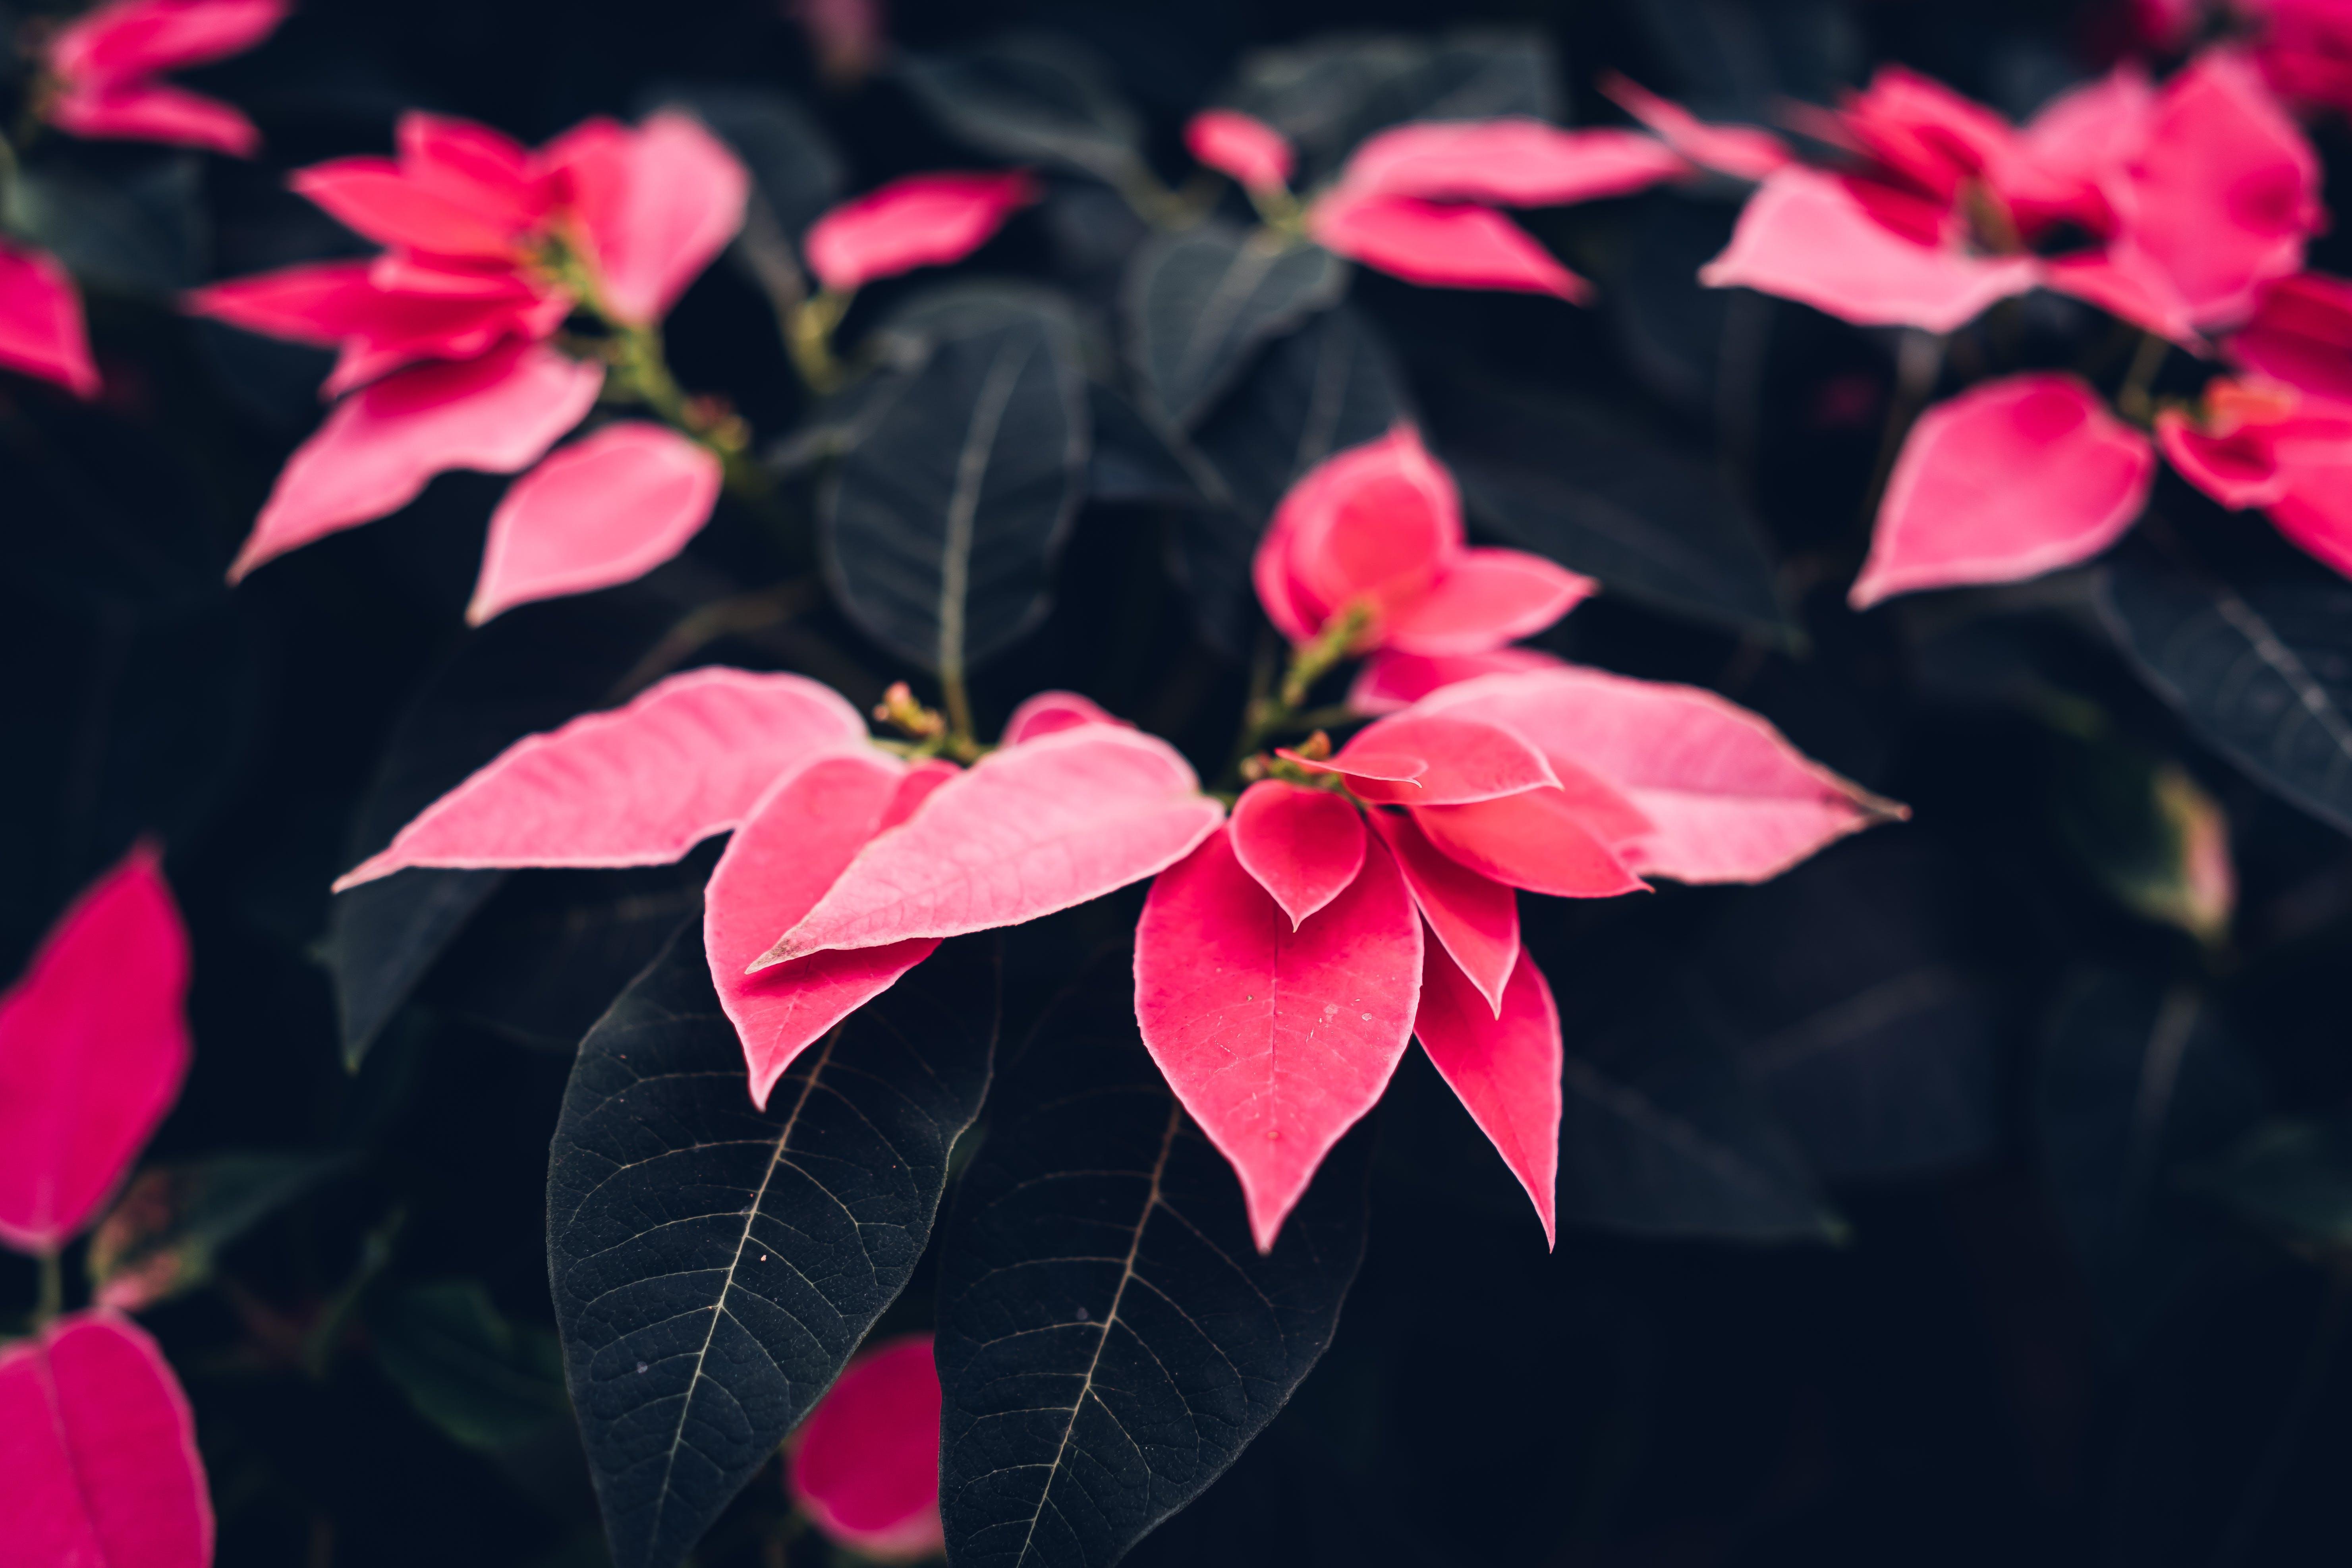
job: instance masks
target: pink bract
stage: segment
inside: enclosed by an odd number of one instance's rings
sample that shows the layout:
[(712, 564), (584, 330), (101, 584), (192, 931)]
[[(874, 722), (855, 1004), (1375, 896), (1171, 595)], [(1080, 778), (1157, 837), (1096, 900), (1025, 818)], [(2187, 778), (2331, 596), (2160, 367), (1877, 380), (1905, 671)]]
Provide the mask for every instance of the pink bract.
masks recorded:
[(1581, 767), (1609, 781), (1647, 824), (1616, 843), (1628, 864), (1647, 874), (1697, 883), (1761, 881), (1785, 871), (1833, 841), (1906, 812), (1805, 757), (1763, 718), (1714, 693), (1692, 687), (1647, 681), (1584, 667), (1566, 666), (1556, 669), (1484, 678), (1437, 692), (1422, 710), (1472, 714), (1513, 729), (1540, 749), (1557, 768)]
[(45, 62), (58, 89), (43, 102), (42, 116), (63, 131), (86, 137), (138, 139), (205, 148), (236, 156), (249, 156), (258, 148), (259, 132), (241, 112), (228, 104), (150, 79), (162, 71), (217, 60), (249, 49), (269, 36), (291, 10), (286, 0), (117, 0), (78, 17), (49, 40)]
[(1706, 123), (1684, 108), (1643, 89), (1613, 71), (1601, 79), (1601, 90), (1675, 152), (1698, 166), (1738, 178), (1759, 180), (1793, 161), (1793, 155), (1780, 137), (1754, 126)]
[(1562, 660), (1539, 649), (1513, 647), (1461, 655), (1431, 656), (1381, 650), (1365, 662), (1349, 690), (1348, 704), (1358, 712), (1374, 715), (1402, 710), (1439, 689), (1488, 674), (1511, 673), (1558, 667)]
[(337, 880), (337, 891), (408, 867), (613, 867), (665, 864), (704, 838), (736, 826), (782, 773), (817, 755), (865, 747), (864, 718), (828, 687), (798, 675), (710, 668), (668, 677), (618, 710), (582, 716), (561, 728), (519, 741), (402, 828), (387, 847)]
[(1188, 152), (1203, 165), (1219, 170), (1249, 188), (1263, 190), (1285, 189), (1293, 168), (1293, 149), (1278, 131), (1251, 116), (1229, 110), (1208, 110), (1196, 114), (1188, 121), (1183, 134)]
[(25, 972), (0, 997), (0, 1242), (23, 1251), (54, 1251), (82, 1228), (113, 1190), (177, 1097), (192, 1054), (184, 1005), (190, 970), (188, 940), (152, 845), (142, 843), (81, 894), (50, 929)]
[(811, 226), (803, 245), (811, 269), (826, 289), (846, 294), (873, 280), (922, 267), (946, 265), (971, 254), (995, 234), (1015, 211), (1037, 200), (1043, 192), (1033, 176), (1018, 171), (994, 174), (936, 174), (908, 176), (829, 210)]
[(1312, 762), (1287, 752), (1282, 754), (1311, 770), (1344, 778), (1352, 793), (1368, 803), (1416, 806), (1470, 804), (1561, 784), (1543, 754), (1511, 729), (1469, 716), (1414, 709), (1377, 721), (1356, 733), (1328, 762)]
[(1034, 695), (1018, 705), (1005, 723), (1000, 739), (1004, 746), (1012, 746), (1086, 724), (1126, 724), (1088, 699), (1071, 691), (1044, 691)]
[(628, 583), (675, 556), (707, 522), (723, 483), (720, 460), (711, 450), (665, 426), (630, 420), (614, 424), (553, 454), (510, 488), (491, 517), (481, 568), (467, 619), (477, 626), (521, 604)]
[(1636, 192), (1690, 172), (1686, 161), (1651, 135), (1617, 129), (1565, 130), (1531, 118), (1503, 118), (1485, 121), (1411, 122), (1373, 135), (1354, 151), (1342, 174), (1341, 190), (1359, 197), (1406, 196), (1519, 206), (1568, 205)]
[(2261, 292), (2251, 318), (2227, 342), (2224, 352), (2240, 366), (2315, 396), (2352, 404), (2352, 282), (2329, 275), (2307, 272), (2274, 282)]
[(780, 779), (736, 828), (704, 891), (704, 947), (722, 1007), (737, 1030), (749, 1068), (751, 1098), (763, 1110), (776, 1082), (803, 1050), (937, 949), (936, 939), (919, 939), (882, 947), (821, 952), (747, 973), (779, 930), (793, 925), (814, 905), (866, 842), (884, 828), (892, 807), (910, 783), (922, 792), (942, 782), (933, 763), (919, 779), (885, 752), (864, 749), (817, 757)]
[(1408, 813), (1374, 811), (1368, 817), (1396, 858), (1412, 897), (1433, 935), (1494, 1013), (1501, 1008), (1504, 988), (1521, 952), (1516, 890), (1460, 863), (1433, 845)]
[(2352, 576), (2352, 405), (2326, 398), (2307, 397), (2283, 384), (2218, 378), (2205, 388), (2199, 419), (2170, 408), (2158, 413), (2156, 430), (2165, 455), (2181, 475), (2228, 508), (2262, 507), (2285, 537), (2340, 574)]
[(1429, 285), (1549, 294), (1580, 304), (1591, 297), (1591, 285), (1563, 266), (1531, 236), (1497, 212), (1478, 205), (1438, 203), (1416, 197), (1355, 194), (1343, 186), (1310, 207), (1307, 219), (1309, 237), (1329, 250), (1412, 282)]
[(1407, 1045), (1421, 984), (1423, 927), (1385, 847), (1369, 844), (1362, 868), (1345, 893), (1297, 927), (1236, 859), (1228, 832), (1218, 831), (1154, 883), (1136, 935), (1136, 1011), (1143, 1039), (1181, 1104), (1237, 1172), (1258, 1249), (1267, 1251), (1330, 1147), (1379, 1100)]
[(1440, 851), (1481, 876), (1515, 888), (1562, 898), (1612, 897), (1645, 889), (1646, 885), (1626, 864), (1615, 847), (1637, 837), (1648, 826), (1646, 819), (1615, 791), (1580, 769), (1562, 769), (1563, 784), (1473, 804), (1411, 808), (1413, 822)]
[(1538, 557), (1517, 552), (1465, 547), (1459, 495), (1449, 474), (1432, 458), (1411, 426), (1402, 425), (1379, 440), (1343, 451), (1309, 470), (1285, 496), (1258, 547), (1252, 571), (1260, 599), (1277, 629), (1296, 645), (1311, 640), (1332, 618), (1357, 605), (1370, 614), (1356, 650), (1385, 647), (1427, 655), (1478, 654), (1545, 627), (1594, 590), (1596, 584)]
[(689, 115), (668, 110), (651, 115), (634, 130), (608, 121), (593, 121), (551, 143), (544, 155), (553, 165), (559, 189), (584, 238), (603, 306), (620, 320), (647, 324), (660, 320), (741, 227), (750, 190), (750, 176), (730, 152)]
[(535, 344), (515, 342), (480, 359), (425, 363), (390, 375), (344, 400), (289, 459), (228, 574), (232, 583), (279, 554), (396, 510), (415, 498), (436, 474), (459, 468), (509, 474), (530, 466), (589, 412), (604, 382), (603, 367)]
[(786, 1487), (817, 1528), (843, 1547), (884, 1561), (910, 1562), (945, 1551), (939, 1503), (940, 1428), (942, 1398), (930, 1335), (919, 1333), (872, 1345), (850, 1363), (786, 1447)]
[(32, 1568), (208, 1568), (214, 1552), (215, 1521), (189, 1405), (178, 1381), (151, 1338), (129, 1319), (103, 1309), (60, 1319), (32, 1339), (0, 1349), (0, 1521), (5, 1521), (6, 1562)]
[(2040, 265), (2030, 256), (1979, 257), (1906, 238), (1874, 216), (1843, 180), (1812, 169), (1791, 165), (1767, 177), (1742, 211), (1729, 246), (1700, 271), (1700, 280), (1710, 287), (1743, 286), (1799, 301), (1859, 325), (1911, 325), (1938, 332), (1954, 331), (1998, 300), (2027, 291), (2040, 280)]
[(0, 365), (55, 383), (87, 399), (99, 392), (101, 382), (89, 352), (79, 296), (63, 266), (47, 253), (0, 240)]
[(1092, 723), (998, 751), (937, 789), (908, 820), (868, 843), (807, 916), (782, 933), (760, 961), (761, 966), (830, 949), (871, 948), (915, 937), (943, 937), (1019, 923), (1075, 906), (1155, 873), (1188, 854), (1223, 818), (1223, 805), (1200, 793), (1196, 778), (1180, 753), (1160, 738), (1119, 727)]
[(1232, 844), (1236, 859), (1288, 916), (1294, 929), (1340, 894), (1360, 872), (1367, 836), (1357, 808), (1342, 795), (1324, 790), (1304, 788), (1276, 779), (1253, 784), (1238, 799), (1231, 817)]
[(1930, 588), (2020, 581), (2081, 563), (2106, 550), (2130, 527), (2146, 503), (2154, 471), (2154, 453), (2146, 438), (2114, 417), (2091, 388), (2072, 376), (2041, 372), (1983, 384), (1931, 409), (1914, 426), (1890, 475), (1867, 560), (1848, 597), (1858, 610), (1898, 594)]
[(1517, 955), (1497, 1008), (1440, 949), (1427, 954), (1414, 1028), (1423, 1049), (1527, 1192), (1544, 1227), (1548, 1246), (1556, 1242), (1556, 1191), (1562, 1100), (1563, 1041), (1556, 1004), (1541, 972), (1523, 952)]

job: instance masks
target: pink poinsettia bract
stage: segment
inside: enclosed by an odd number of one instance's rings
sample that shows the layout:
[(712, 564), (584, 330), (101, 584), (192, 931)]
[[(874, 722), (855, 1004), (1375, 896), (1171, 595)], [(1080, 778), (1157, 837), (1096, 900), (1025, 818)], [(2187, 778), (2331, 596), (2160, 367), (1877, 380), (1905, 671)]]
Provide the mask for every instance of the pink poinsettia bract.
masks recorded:
[(151, 141), (197, 147), (241, 157), (250, 157), (259, 146), (259, 132), (242, 112), (230, 105), (155, 79), (165, 71), (209, 63), (245, 52), (266, 39), (291, 11), (288, 0), (114, 0), (75, 19), (50, 37), (42, 59), (48, 80), (37, 100), (41, 117), (62, 131), (79, 136)]

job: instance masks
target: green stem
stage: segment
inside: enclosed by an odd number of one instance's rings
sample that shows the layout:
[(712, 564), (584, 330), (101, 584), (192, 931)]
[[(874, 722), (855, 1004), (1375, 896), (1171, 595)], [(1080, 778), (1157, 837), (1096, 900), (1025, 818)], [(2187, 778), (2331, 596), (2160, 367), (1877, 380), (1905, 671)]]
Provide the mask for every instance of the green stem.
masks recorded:
[(966, 763), (976, 760), (984, 752), (975, 737), (971, 708), (960, 658), (950, 659), (942, 664), (940, 677), (942, 693), (942, 706), (949, 728), (942, 745), (949, 754)]
[(2151, 384), (2173, 345), (2156, 332), (2145, 332), (2116, 396), (2116, 406), (2128, 418), (2145, 426), (2152, 420), (2154, 411), (2150, 393)]
[(809, 390), (822, 396), (839, 389), (845, 378), (844, 369), (832, 349), (831, 339), (854, 300), (854, 292), (839, 292), (828, 288), (792, 307), (785, 314), (786, 342), (793, 365)]
[[(1270, 695), (1260, 692), (1249, 700), (1226, 776), (1227, 784), (1239, 782), (1241, 764), (1272, 736), (1284, 730), (1300, 728), (1302, 706), (1314, 685), (1347, 656), (1370, 623), (1370, 606), (1359, 602), (1328, 622), (1313, 640), (1295, 649), (1278, 689)], [(1319, 719), (1344, 710), (1322, 709), (1312, 715)]]
[(32, 1325), (37, 1331), (44, 1329), (61, 1313), (64, 1303), (63, 1270), (61, 1253), (51, 1248), (37, 1255), (39, 1271), (38, 1290)]

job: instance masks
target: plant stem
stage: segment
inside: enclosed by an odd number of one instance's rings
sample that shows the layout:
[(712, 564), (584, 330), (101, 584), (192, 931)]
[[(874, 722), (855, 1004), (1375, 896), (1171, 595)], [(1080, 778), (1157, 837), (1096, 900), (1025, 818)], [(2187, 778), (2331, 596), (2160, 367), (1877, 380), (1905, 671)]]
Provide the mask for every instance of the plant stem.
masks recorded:
[(977, 759), (982, 752), (974, 733), (971, 713), (960, 656), (943, 662), (940, 675), (942, 695), (942, 707), (950, 727), (943, 746), (949, 754), (967, 763)]
[(44, 1329), (61, 1313), (64, 1302), (62, 1258), (59, 1251), (51, 1248), (37, 1255), (39, 1271), (38, 1290), (32, 1324), (36, 1331)]
[[(1263, 676), (1270, 673), (1270, 663), (1262, 662), (1260, 678), (1252, 682), (1255, 691), (1248, 703), (1226, 775), (1227, 784), (1239, 782), (1241, 764), (1270, 737), (1283, 730), (1299, 728), (1305, 716), (1299, 712), (1313, 686), (1349, 653), (1370, 622), (1370, 606), (1359, 602), (1330, 619), (1313, 639), (1295, 649), (1278, 689), (1270, 695), (1263, 691)], [(1321, 721), (1337, 712), (1354, 717), (1343, 709), (1318, 709), (1311, 717)]]
[(2115, 399), (2117, 409), (2133, 421), (2146, 425), (2152, 419), (2154, 410), (2149, 390), (2172, 345), (2159, 334), (2145, 331)]
[(838, 390), (845, 378), (844, 369), (831, 347), (831, 337), (848, 310), (855, 295), (824, 289), (787, 310), (784, 320), (786, 342), (794, 368), (811, 391), (822, 396)]

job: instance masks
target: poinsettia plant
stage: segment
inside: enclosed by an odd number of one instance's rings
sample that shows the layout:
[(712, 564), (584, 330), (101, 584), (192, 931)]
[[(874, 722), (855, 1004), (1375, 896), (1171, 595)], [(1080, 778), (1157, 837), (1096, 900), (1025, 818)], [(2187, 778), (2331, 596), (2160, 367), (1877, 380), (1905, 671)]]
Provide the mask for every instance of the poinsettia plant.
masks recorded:
[(2352, 263), (2328, 225), (2352, 33), (2319, 4), (2087, 5), (2064, 18), (1639, 5), (1514, 30), (1328, 31), (1154, 5), (1044, 32), (911, 5), (446, 12), (235, 0), (119, 0), (15, 26), (0, 234), (0, 437), (26, 527), (5, 588), (26, 636), (0, 1034), (0, 1563), (173, 1568), (251, 1561), (708, 1564), (1740, 1559), (1773, 1531), (1884, 1542), (1857, 1519), (2009, 1520), (2125, 1561), (2259, 1561), (2340, 1526), (2317, 1458), (2345, 1408), (2341, 1291), (2347, 1098), (2331, 995), (2351, 946)]

